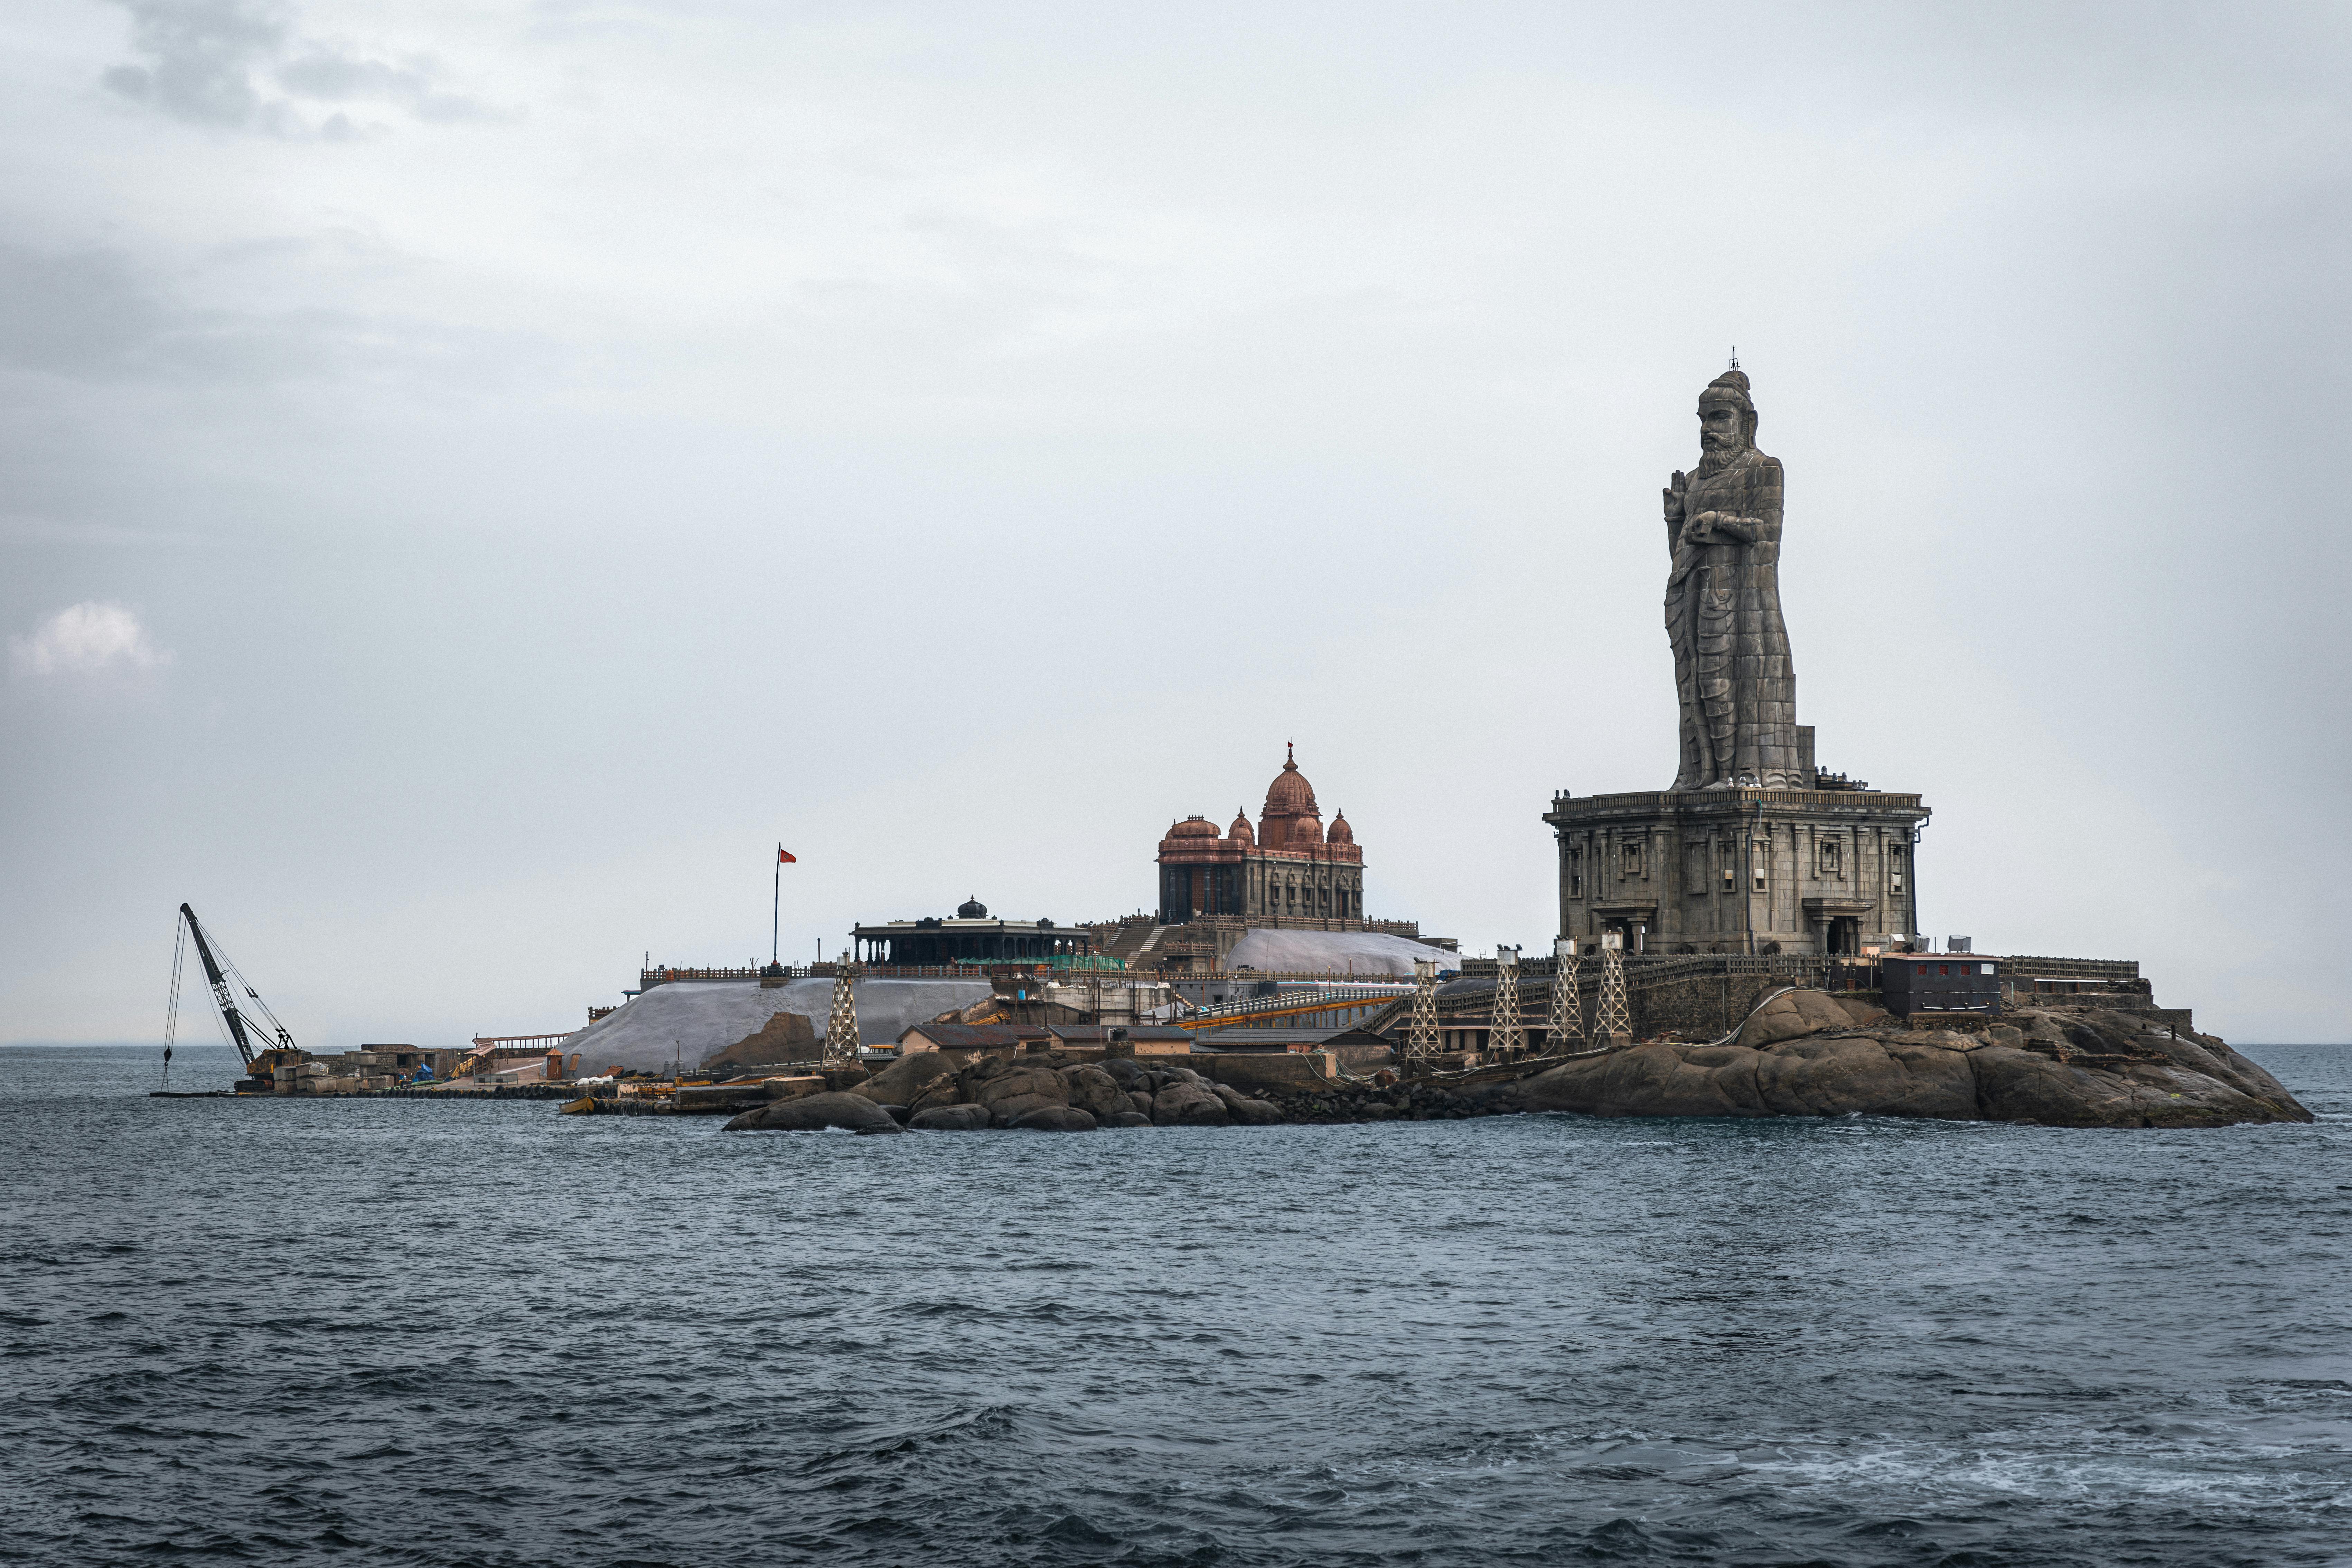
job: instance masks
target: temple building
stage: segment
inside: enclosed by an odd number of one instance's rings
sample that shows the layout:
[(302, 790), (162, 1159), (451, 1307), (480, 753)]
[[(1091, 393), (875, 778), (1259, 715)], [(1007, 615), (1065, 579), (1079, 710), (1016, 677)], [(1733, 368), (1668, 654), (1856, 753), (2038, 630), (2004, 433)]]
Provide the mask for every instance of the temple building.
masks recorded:
[(1173, 824), (1159, 846), (1160, 924), (1176, 925), (1200, 920), (1231, 921), (1250, 926), (1294, 926), (1327, 930), (1364, 930), (1362, 853), (1342, 811), (1325, 828), (1313, 788), (1287, 747), (1286, 763), (1270, 785), (1255, 828), (1243, 810), (1223, 833), (1208, 819), (1196, 816)]
[(1020, 921), (989, 918), (987, 907), (974, 898), (959, 907), (953, 918), (932, 917), (855, 927), (853, 955), (860, 963), (894, 967), (1015, 963), (1040, 963), (1058, 957), (1091, 952), (1092, 940), (1083, 928), (1057, 926), (1052, 920)]

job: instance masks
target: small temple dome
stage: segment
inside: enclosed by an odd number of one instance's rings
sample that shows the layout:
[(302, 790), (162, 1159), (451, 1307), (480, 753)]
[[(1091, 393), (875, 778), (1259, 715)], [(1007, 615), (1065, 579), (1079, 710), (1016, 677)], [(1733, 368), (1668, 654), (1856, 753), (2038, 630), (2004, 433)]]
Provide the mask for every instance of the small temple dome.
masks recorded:
[(1171, 838), (1187, 838), (1201, 837), (1213, 839), (1219, 837), (1217, 827), (1202, 816), (1194, 816), (1176, 824), (1171, 827), (1167, 837)]
[(1254, 843), (1255, 834), (1251, 824), (1244, 811), (1238, 814), (1228, 831), (1228, 837), (1243, 843)]
[(975, 897), (970, 898), (957, 909), (957, 919), (982, 919), (987, 917), (988, 911), (986, 906), (979, 901)]
[(1341, 811), (1336, 816), (1326, 837), (1326, 843), (1334, 844), (1354, 844), (1352, 829)]

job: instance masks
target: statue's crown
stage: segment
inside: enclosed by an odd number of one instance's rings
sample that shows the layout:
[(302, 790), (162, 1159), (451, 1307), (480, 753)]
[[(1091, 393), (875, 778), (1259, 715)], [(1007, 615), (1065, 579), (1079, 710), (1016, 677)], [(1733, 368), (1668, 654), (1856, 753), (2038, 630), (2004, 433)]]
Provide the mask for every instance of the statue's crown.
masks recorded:
[(1733, 368), (1716, 377), (1702, 393), (1700, 401), (1729, 401), (1752, 411), (1753, 406), (1748, 378), (1745, 373)]

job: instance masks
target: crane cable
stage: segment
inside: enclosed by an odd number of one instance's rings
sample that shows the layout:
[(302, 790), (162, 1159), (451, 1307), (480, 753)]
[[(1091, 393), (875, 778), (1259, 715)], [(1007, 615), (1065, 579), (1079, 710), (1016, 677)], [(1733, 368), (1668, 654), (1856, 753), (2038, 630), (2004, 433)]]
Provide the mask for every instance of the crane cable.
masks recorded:
[(268, 1021), (275, 1036), (272, 1047), (290, 1046), (293, 1042), (290, 1034), (234, 963), (215, 931), (212, 937), (212, 945), (215, 958), (225, 976), (233, 977), (237, 985), (252, 1002), (255, 1007)]
[(175, 930), (175, 943), (163, 1057), (163, 1087), (167, 1089), (174, 1039), (186, 936), (185, 923), (175, 913), (173, 920)]

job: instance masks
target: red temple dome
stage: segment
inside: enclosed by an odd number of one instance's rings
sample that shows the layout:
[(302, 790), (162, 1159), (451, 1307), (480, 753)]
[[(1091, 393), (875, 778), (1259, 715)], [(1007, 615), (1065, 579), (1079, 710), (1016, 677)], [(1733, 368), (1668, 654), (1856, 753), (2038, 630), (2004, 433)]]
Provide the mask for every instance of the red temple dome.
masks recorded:
[(1352, 829), (1341, 811), (1336, 816), (1326, 837), (1326, 842), (1331, 844), (1354, 844)]
[(1318, 817), (1311, 813), (1291, 820), (1288, 829), (1288, 841), (1289, 845), (1304, 847), (1322, 842), (1321, 826)]
[(1270, 816), (1319, 816), (1311, 784), (1299, 771), (1295, 761), (1295, 751), (1286, 744), (1286, 759), (1282, 770), (1268, 787), (1264, 814)]
[(1171, 838), (1185, 838), (1202, 837), (1213, 839), (1219, 837), (1218, 828), (1204, 818), (1196, 816), (1177, 823), (1171, 829), (1167, 837)]
[(1255, 837), (1254, 830), (1245, 812), (1241, 812), (1236, 817), (1228, 831), (1228, 837), (1242, 843), (1252, 843)]

